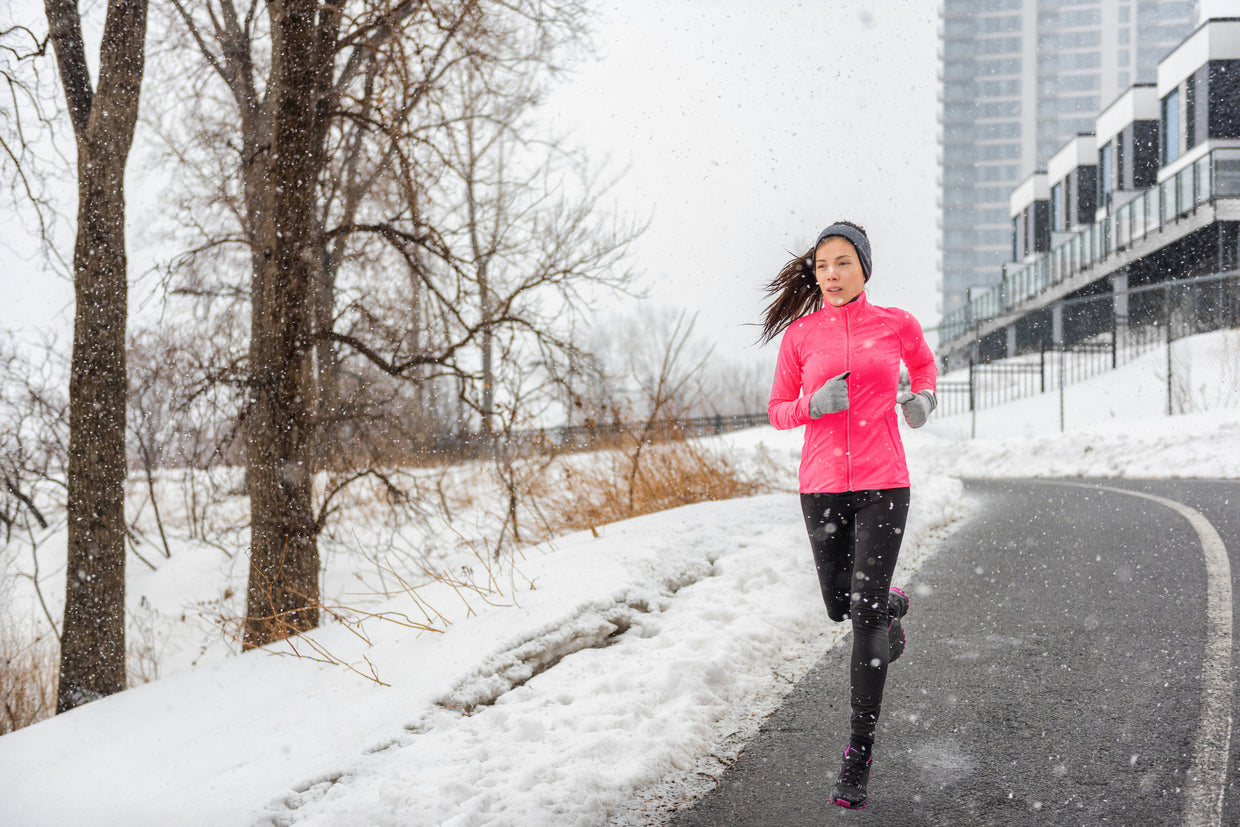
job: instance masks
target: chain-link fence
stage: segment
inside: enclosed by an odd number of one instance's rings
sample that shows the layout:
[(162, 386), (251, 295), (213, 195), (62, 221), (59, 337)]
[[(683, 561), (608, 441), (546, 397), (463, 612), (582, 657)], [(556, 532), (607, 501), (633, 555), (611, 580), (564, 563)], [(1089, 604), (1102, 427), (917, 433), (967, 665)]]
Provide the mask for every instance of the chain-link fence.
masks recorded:
[(1129, 290), (1064, 301), (1063, 313), (1076, 319), (1106, 319), (1105, 330), (1081, 329), (1077, 341), (1042, 345), (1039, 349), (999, 361), (971, 364), (967, 369), (942, 376), (938, 384), (939, 418), (965, 436), (991, 436), (1045, 429), (1052, 423), (1062, 430), (1114, 418), (1187, 414), (1240, 406), (1240, 274), (1235, 272), (1134, 287)]

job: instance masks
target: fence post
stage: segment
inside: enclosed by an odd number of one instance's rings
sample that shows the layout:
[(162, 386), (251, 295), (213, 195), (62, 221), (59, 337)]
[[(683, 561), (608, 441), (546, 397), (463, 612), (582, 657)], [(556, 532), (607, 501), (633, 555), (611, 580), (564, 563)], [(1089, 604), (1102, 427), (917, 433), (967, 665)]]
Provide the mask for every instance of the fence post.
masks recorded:
[(971, 417), (971, 438), (976, 438), (976, 422), (977, 418), (976, 411), (975, 388), (975, 366), (973, 358), (970, 356), (969, 365), (968, 400)]
[(1066, 429), (1065, 404), (1065, 358), (1066, 346), (1061, 342), (1058, 347), (1059, 353), (1059, 408), (1060, 428), (1062, 434)]
[(1165, 338), (1166, 344), (1167, 401), (1167, 416), (1173, 416), (1173, 389), (1172, 328), (1171, 298), (1169, 289), (1164, 289), (1164, 299), (1166, 334)]

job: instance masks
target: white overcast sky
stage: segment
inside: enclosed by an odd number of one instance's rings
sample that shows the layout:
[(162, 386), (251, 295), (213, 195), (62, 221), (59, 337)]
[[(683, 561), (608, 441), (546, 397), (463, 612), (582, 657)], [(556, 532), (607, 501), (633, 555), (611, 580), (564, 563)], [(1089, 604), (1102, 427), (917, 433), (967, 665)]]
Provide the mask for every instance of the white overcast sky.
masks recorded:
[(697, 333), (713, 338), (728, 357), (759, 352), (751, 347), (764, 301), (761, 288), (794, 253), (805, 250), (822, 227), (842, 217), (864, 224), (873, 240), (874, 274), (869, 289), (872, 301), (911, 310), (927, 328), (937, 324), (937, 3), (926, 0), (759, 2), (736, 0), (599, 0), (595, 39), (597, 52), (551, 100), (560, 125), (576, 124), (575, 138), (628, 170), (615, 193), (620, 207), (652, 224), (634, 251), (655, 301), (699, 313)]
[[(845, 217), (867, 226), (873, 243), (874, 275), (868, 291), (875, 302), (910, 309), (927, 328), (937, 324), (936, 183), (937, 3), (927, 0), (816, 0), (804, 3), (781, 0), (595, 0), (594, 55), (581, 61), (548, 101), (552, 126), (624, 175), (612, 193), (614, 209), (651, 225), (632, 252), (654, 302), (699, 314), (695, 333), (715, 344), (722, 358), (773, 358), (773, 353), (753, 347), (763, 302), (761, 289), (794, 251), (803, 251), (823, 226)], [(71, 323), (72, 295), (68, 281), (43, 272), (35, 255), (10, 242), (23, 225), (13, 220), (9, 203), (0, 204), (0, 230), (7, 236), (0, 273), (0, 327)], [(131, 265), (143, 262), (138, 225), (149, 210), (129, 209)], [(149, 277), (135, 283), (133, 302), (143, 305), (155, 283)], [(61, 211), (71, 218), (76, 207), (65, 203)], [(9, 10), (30, 4), (4, 0)], [(613, 312), (633, 312), (619, 304)]]

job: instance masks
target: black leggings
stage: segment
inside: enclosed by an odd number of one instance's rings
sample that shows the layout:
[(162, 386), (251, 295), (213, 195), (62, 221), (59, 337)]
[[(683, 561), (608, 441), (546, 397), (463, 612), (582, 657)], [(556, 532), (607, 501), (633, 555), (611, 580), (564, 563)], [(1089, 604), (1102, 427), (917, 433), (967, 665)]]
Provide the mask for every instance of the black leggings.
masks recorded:
[(851, 695), (851, 741), (855, 747), (867, 749), (872, 745), (883, 694), (890, 652), (888, 633), (889, 623), (888, 596), (906, 522), (911, 490), (903, 488), (837, 493), (801, 493), (801, 503), (822, 592), (830, 618), (838, 622), (850, 617), (853, 629), (853, 646), (850, 671)]

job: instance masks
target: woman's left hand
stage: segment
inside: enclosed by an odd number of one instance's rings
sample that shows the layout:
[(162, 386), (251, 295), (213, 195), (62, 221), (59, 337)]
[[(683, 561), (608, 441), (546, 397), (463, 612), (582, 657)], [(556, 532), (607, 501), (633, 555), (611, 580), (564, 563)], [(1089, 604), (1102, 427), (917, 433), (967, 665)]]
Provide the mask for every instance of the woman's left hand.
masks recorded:
[(897, 398), (897, 402), (901, 405), (905, 420), (910, 427), (915, 429), (923, 426), (926, 422), (930, 413), (937, 407), (937, 399), (935, 393), (929, 390), (924, 390), (915, 394), (906, 391)]

